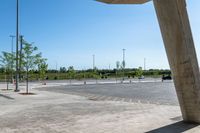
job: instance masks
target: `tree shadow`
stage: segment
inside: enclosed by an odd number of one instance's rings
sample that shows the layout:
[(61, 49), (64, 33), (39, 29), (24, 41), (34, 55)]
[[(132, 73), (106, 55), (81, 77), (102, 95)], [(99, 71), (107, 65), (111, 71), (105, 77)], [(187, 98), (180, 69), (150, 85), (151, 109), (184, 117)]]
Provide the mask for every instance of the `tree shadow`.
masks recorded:
[(174, 123), (170, 125), (165, 126), (157, 129), (155, 129), (151, 131), (145, 132), (148, 133), (181, 133), (196, 127), (200, 125), (199, 124), (191, 123), (187, 123), (183, 121), (179, 121), (181, 122)]
[(14, 98), (4, 95), (0, 94), (0, 97), (2, 97), (10, 100), (14, 100)]

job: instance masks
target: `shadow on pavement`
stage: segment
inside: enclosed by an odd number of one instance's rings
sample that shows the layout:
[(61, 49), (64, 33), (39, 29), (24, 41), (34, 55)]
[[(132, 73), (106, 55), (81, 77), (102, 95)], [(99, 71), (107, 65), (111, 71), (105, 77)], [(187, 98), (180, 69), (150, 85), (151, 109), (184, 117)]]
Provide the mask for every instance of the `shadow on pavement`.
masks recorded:
[(183, 120), (182, 116), (179, 116), (169, 119), (172, 120), (176, 122), (178, 121), (182, 121)]
[(14, 98), (4, 95), (0, 94), (0, 97), (2, 97), (10, 100), (14, 100)]
[(150, 131), (146, 132), (147, 133), (181, 133), (196, 127), (200, 125), (198, 124), (196, 124), (186, 123), (182, 121), (169, 125)]

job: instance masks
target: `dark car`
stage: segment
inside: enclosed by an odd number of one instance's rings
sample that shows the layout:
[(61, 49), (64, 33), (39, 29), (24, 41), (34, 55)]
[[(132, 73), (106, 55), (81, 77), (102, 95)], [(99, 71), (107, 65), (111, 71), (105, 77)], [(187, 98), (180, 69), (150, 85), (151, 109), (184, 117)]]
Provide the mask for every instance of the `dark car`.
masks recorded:
[(166, 76), (163, 75), (162, 77), (162, 81), (167, 80), (172, 80), (172, 77), (170, 75)]
[(138, 79), (142, 79), (146, 78), (142, 75), (143, 76), (138, 77)]

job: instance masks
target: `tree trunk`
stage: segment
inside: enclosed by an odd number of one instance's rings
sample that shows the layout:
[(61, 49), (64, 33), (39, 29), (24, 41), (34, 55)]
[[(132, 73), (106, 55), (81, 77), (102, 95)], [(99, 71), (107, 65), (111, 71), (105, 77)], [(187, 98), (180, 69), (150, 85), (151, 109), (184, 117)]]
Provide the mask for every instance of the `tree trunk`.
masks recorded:
[(9, 89), (8, 80), (7, 76), (8, 77), (7, 75), (7, 70), (5, 73), (5, 81), (7, 88), (6, 86), (7, 91)]
[[(7, 77), (9, 76), (6, 76), (7, 89), (8, 91), (9, 89), (9, 81)], [(6, 75), (7, 75), (7, 74), (6, 73)]]
[(27, 68), (26, 77), (26, 92), (28, 95), (29, 92), (28, 87), (29, 77), (29, 73)]
[(117, 69), (115, 74), (116, 80), (116, 84), (117, 82)]

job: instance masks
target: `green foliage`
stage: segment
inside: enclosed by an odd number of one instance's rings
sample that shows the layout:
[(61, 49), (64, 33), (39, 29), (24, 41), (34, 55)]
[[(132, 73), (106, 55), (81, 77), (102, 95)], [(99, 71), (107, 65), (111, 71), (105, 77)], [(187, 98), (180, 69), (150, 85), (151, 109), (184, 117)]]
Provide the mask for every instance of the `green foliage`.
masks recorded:
[(6, 52), (2, 52), (2, 55), (0, 57), (0, 63), (1, 61), (0, 66), (5, 69), (3, 70), (8, 73), (8, 72), (12, 71), (13, 62), (14, 60), (14, 55), (11, 53)]
[(137, 77), (141, 77), (143, 74), (143, 72), (142, 67), (139, 67), (136, 71), (136, 75)]
[(156, 79), (159, 75), (159, 71), (154, 71), (153, 74)]
[(120, 62), (118, 60), (116, 63), (116, 69), (119, 70), (120, 66)]
[(30, 72), (34, 72), (32, 71), (29, 70), (33, 70), (37, 67), (39, 71), (40, 76), (44, 79), (45, 74), (47, 69), (47, 64), (44, 62), (47, 60), (42, 58), (42, 54), (37, 52), (38, 48), (29, 43), (28, 43), (23, 40), (23, 45), (22, 54), (20, 58), (21, 62), (21, 68), (25, 69), (26, 73), (26, 84), (27, 82), (26, 89), (26, 93), (28, 93), (28, 89), (29, 75)]
[(33, 45), (28, 43), (24, 43), (23, 48), (22, 56), (21, 58), (22, 64), (22, 68), (24, 68), (27, 72), (31, 69), (35, 69), (38, 64), (40, 61), (41, 57), (41, 53), (35, 53), (38, 49), (38, 48), (33, 46)]
[(4, 73), (5, 72), (5, 68), (3, 67), (0, 68), (0, 73)]
[(0, 57), (0, 65), (3, 69), (4, 68), (5, 75), (5, 79), (7, 83), (7, 89), (9, 89), (8, 85), (9, 83), (9, 79), (8, 81), (9, 77), (8, 75), (13, 71), (13, 63), (14, 57), (12, 53), (4, 52), (2, 52), (2, 55)]
[(70, 78), (71, 79), (75, 77), (75, 73), (76, 73), (73, 66), (71, 66), (69, 67), (67, 72)]
[(47, 62), (44, 62), (40, 64), (39, 67), (39, 75), (42, 80), (45, 80), (46, 76), (46, 72), (48, 68), (48, 64), (45, 63)]
[(67, 71), (66, 67), (60, 67), (60, 73), (66, 73)]
[(125, 61), (122, 61), (122, 63), (121, 68), (124, 69), (126, 64)]
[[(95, 78), (93, 79), (100, 78), (110, 78), (123, 77), (123, 71), (119, 69), (116, 76), (116, 69), (111, 70), (105, 69), (100, 69), (96, 70), (96, 73), (94, 73), (93, 69), (83, 70), (74, 70), (75, 72), (74, 76), (69, 75), (68, 71), (64, 73), (63, 73), (59, 71), (53, 70), (49, 70), (49, 68), (46, 72), (46, 78), (47, 76), (49, 80), (54, 80), (56, 76), (59, 77), (60, 80), (69, 79), (76, 79), (81, 80), (85, 78)], [(147, 77), (152, 77), (161, 78), (162, 74), (167, 75), (171, 74), (170, 70), (167, 70), (152, 69), (148, 70), (145, 70), (143, 73), (144, 76)], [(30, 80), (38, 80), (38, 78), (41, 78), (40, 71), (35, 69), (30, 69), (32, 70), (28, 71), (32, 73), (29, 73)], [(124, 70), (125, 72), (125, 77), (129, 77), (132, 78), (136, 76), (136, 71), (139, 69), (128, 69), (128, 68)], [(5, 68), (0, 68), (0, 81), (4, 81), (6, 79), (4, 79), (5, 77), (3, 73), (5, 72), (4, 69)], [(96, 76), (98, 77), (95, 77)]]
[(98, 73), (98, 68), (96, 66), (95, 69), (94, 69), (92, 78), (97, 79), (100, 77)]
[(80, 80), (85, 78), (83, 77), (85, 76), (84, 73), (76, 73), (75, 78), (76, 79)]
[(36, 63), (38, 67), (39, 77), (40, 79), (45, 80), (46, 76), (46, 73), (48, 69), (48, 64), (46, 63), (47, 59), (42, 58), (40, 54), (39, 56), (36, 57)]

